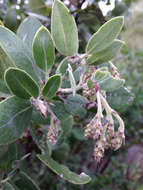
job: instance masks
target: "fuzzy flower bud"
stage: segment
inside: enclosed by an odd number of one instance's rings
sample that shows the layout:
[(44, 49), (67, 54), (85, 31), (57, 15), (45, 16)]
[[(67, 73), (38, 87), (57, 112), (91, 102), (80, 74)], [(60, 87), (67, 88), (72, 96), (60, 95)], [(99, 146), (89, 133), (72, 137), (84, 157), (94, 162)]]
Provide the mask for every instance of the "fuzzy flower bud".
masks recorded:
[(51, 145), (55, 145), (57, 141), (57, 133), (56, 135), (55, 131), (50, 130), (50, 127), (47, 134), (47, 140)]
[(117, 132), (113, 138), (110, 143), (111, 143), (111, 147), (113, 150), (117, 150), (121, 147), (122, 143), (122, 139), (119, 135), (118, 137), (118, 133)]
[(94, 139), (95, 141), (99, 139), (102, 133), (103, 129), (102, 122), (101, 123), (101, 118), (98, 117), (98, 115), (96, 115), (85, 128), (85, 132), (84, 135), (87, 140), (89, 137), (90, 137)]
[(94, 158), (98, 164), (100, 162), (104, 155), (104, 146), (101, 141), (97, 141), (97, 142), (94, 148), (94, 154), (93, 152)]
[(48, 127), (47, 138), (47, 143), (51, 143), (49, 144), (54, 145), (56, 144), (58, 139), (59, 125), (59, 121), (52, 118), (51, 119), (51, 124), (49, 128)]

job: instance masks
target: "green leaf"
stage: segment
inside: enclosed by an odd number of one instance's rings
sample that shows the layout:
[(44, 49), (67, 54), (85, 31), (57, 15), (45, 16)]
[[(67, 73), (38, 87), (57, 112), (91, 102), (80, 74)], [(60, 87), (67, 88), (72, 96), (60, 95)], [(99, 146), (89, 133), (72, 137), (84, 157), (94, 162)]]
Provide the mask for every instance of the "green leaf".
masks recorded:
[(79, 141), (85, 141), (85, 139), (83, 131), (80, 127), (74, 127), (72, 131), (72, 135), (75, 136), (73, 137)]
[(51, 24), (51, 31), (53, 39), (54, 39), (55, 45), (58, 51), (62, 54), (67, 56), (71, 56), (77, 53), (78, 51), (78, 33), (75, 21), (74, 19), (67, 8), (66, 7), (60, 0), (55, 0), (52, 11)]
[(32, 52), (32, 45), (34, 37), (37, 31), (42, 25), (40, 22), (40, 21), (33, 17), (28, 17), (26, 18), (25, 18), (23, 22), (20, 25), (17, 31), (17, 35), (22, 39), (22, 41), (28, 45), (30, 51), (31, 50)]
[(8, 98), (0, 103), (0, 145), (8, 144), (13, 142), (19, 138), (22, 134), (28, 125), (31, 118), (32, 110), (31, 104), (27, 101), (14, 96), (9, 98)]
[(87, 54), (94, 54), (108, 47), (118, 35), (120, 32), (122, 28), (124, 20), (124, 17), (120, 16), (112, 19), (107, 22), (101, 27), (100, 28), (90, 39), (87, 45), (86, 50)]
[(86, 104), (86, 101), (84, 97), (80, 95), (74, 95), (76, 96), (70, 95), (69, 95), (65, 101), (65, 107), (66, 109), (71, 115), (80, 117), (81, 118), (85, 117), (86, 113), (86, 109), (84, 108)]
[(44, 0), (29, 0), (29, 5), (30, 11), (44, 16), (48, 16), (50, 12), (50, 8), (47, 7)]
[(99, 68), (95, 73), (95, 79), (97, 83), (100, 87), (100, 89), (104, 90), (108, 92), (113, 91), (119, 88), (124, 85), (125, 80), (123, 79), (117, 79), (112, 76), (108, 71), (101, 71)]
[(34, 39), (33, 44), (33, 53), (36, 65), (40, 68), (46, 72), (53, 66), (55, 57), (55, 51), (53, 41), (51, 37), (50, 33), (46, 27), (42, 26), (41, 26), (39, 30), (37, 32)]
[(16, 10), (15, 8), (12, 8), (8, 9), (7, 13), (4, 19), (4, 23), (5, 27), (6, 27), (13, 31), (17, 31), (16, 30), (18, 26), (18, 22)]
[(63, 144), (57, 145), (56, 146), (52, 152), (52, 155), (53, 159), (57, 160), (55, 161), (63, 162), (67, 160), (69, 158), (70, 148), (69, 144), (65, 143), (61, 143)]
[(59, 101), (55, 101), (53, 106), (52, 104), (50, 107), (59, 120), (64, 120), (70, 116), (71, 114), (66, 110), (65, 105), (65, 104)]
[(62, 165), (61, 165), (47, 155), (37, 155), (38, 158), (47, 166), (54, 172), (60, 176), (62, 178), (74, 184), (85, 184), (90, 182), (91, 178), (87, 175), (84, 173), (82, 173), (79, 175), (69, 170), (66, 166)]
[(50, 99), (55, 96), (55, 95), (59, 88), (61, 83), (61, 76), (59, 75), (54, 75), (50, 77), (45, 85), (42, 90), (42, 92), (43, 96), (48, 97), (46, 98)]
[(2, 186), (2, 190), (15, 190), (15, 189), (9, 182), (5, 182)]
[[(3, 65), (1, 65), (3, 72), (0, 76), (3, 77), (4, 72), (9, 66), (16, 67), (17, 67), (24, 70), (33, 78), (37, 81), (38, 81), (38, 79), (33, 68), (34, 65), (33, 62), (32, 56), (28, 49), (18, 37), (12, 32), (6, 28), (2, 26), (0, 26), (0, 52), (2, 52), (3, 57), (1, 58), (3, 61)], [(9, 62), (6, 62), (7, 61)]]
[(30, 176), (25, 173), (26, 172), (20, 171), (18, 175), (19, 178), (20, 176), (20, 179), (15, 181), (16, 186), (19, 188), (21, 189), (19, 190), (40, 190), (40, 189), (36, 183), (35, 183), (31, 177), (28, 177)]
[(63, 59), (60, 63), (58, 67), (57, 66), (56, 74), (61, 74), (62, 76), (65, 75), (68, 67), (69, 62), (70, 64), (69, 58), (71, 57), (67, 57)]
[(28, 99), (33, 96), (35, 98), (37, 98), (39, 94), (39, 88), (35, 81), (24, 71), (17, 68), (8, 68), (10, 69), (6, 70), (5, 76), (5, 80), (9, 88), (12, 92), (15, 95), (21, 98)]
[(130, 92), (127, 88), (123, 87), (122, 87), (118, 89), (113, 92), (107, 93), (107, 100), (110, 106), (117, 111), (122, 112), (126, 110), (127, 110), (128, 107), (133, 103), (134, 97), (133, 93)]
[(125, 43), (122, 41), (118, 40), (114, 40), (107, 48), (99, 52), (93, 54), (88, 57), (86, 63), (89, 64), (95, 63), (96, 65), (109, 61), (114, 58), (121, 48)]
[(71, 132), (74, 120), (73, 121), (73, 116), (69, 115), (71, 116), (67, 117), (63, 120), (61, 120), (61, 125), (60, 125), (63, 131), (63, 132), (62, 136), (65, 137), (69, 134), (67, 133), (70, 133)]

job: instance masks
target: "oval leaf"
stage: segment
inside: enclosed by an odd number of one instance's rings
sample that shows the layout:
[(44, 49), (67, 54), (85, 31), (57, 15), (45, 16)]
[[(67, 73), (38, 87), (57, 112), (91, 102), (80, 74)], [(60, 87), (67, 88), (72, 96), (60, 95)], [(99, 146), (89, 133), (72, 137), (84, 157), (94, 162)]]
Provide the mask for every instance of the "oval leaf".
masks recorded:
[(55, 55), (54, 45), (49, 31), (48, 30), (48, 29), (43, 26), (37, 31), (37, 32), (34, 39), (33, 44), (33, 53), (35, 61), (37, 66), (46, 72), (51, 68), (54, 63)]
[(63, 102), (58, 101), (54, 101), (54, 105), (53, 103), (50, 107), (56, 116), (59, 120), (64, 120), (69, 117), (70, 117), (71, 114), (66, 110), (65, 105)]
[(95, 79), (98, 84), (102, 90), (104, 90), (108, 92), (113, 91), (119, 88), (124, 85), (125, 80), (123, 79), (117, 79), (112, 76), (108, 71), (101, 71), (99, 68), (95, 73)]
[[(4, 56), (0, 58), (3, 59), (6, 57), (7, 54), (8, 63), (6, 63), (6, 60), (3, 60), (3, 65), (0, 66), (4, 69), (2, 70), (5, 71), (9, 66), (13, 67), (17, 67), (24, 70), (33, 78), (37, 81), (38, 81), (38, 79), (33, 68), (33, 62), (32, 55), (29, 51), (27, 47), (22, 41), (22, 40), (18, 38), (15, 34), (6, 28), (2, 26), (0, 26), (0, 52), (2, 51), (4, 55)], [(2, 76), (3, 78), (3, 75)]]
[(43, 96), (48, 97), (46, 98), (50, 99), (55, 96), (55, 95), (59, 88), (61, 83), (61, 76), (59, 75), (55, 75), (51, 77), (50, 77), (45, 85), (42, 90), (42, 92)]
[(90, 39), (87, 45), (87, 46), (86, 50), (87, 54), (93, 54), (98, 52), (106, 48), (110, 45), (120, 32), (122, 28), (124, 20), (124, 17), (120, 16), (112, 19), (107, 22), (101, 27), (100, 28)]
[(37, 31), (42, 25), (39, 20), (33, 17), (27, 17), (27, 19), (26, 17), (20, 25), (17, 31), (17, 35), (22, 39), (22, 41), (28, 45), (30, 51), (31, 50), (32, 52), (32, 45), (34, 37)]
[(11, 143), (19, 138), (22, 134), (28, 125), (29, 122), (31, 118), (32, 110), (31, 103), (30, 105), (29, 101), (23, 100), (14, 96), (9, 98), (8, 98), (0, 103), (0, 145), (2, 145)]
[(34, 80), (24, 71), (17, 68), (10, 68), (6, 71), (5, 76), (5, 80), (9, 88), (12, 92), (15, 95), (21, 98), (28, 99), (33, 96), (35, 98), (37, 98), (39, 94), (39, 88)]
[(62, 178), (69, 181), (70, 182), (74, 184), (85, 184), (90, 182), (91, 178), (87, 175), (84, 173), (82, 173), (79, 175), (69, 170), (66, 166), (62, 165), (61, 165), (47, 155), (37, 155), (38, 158), (47, 166), (54, 172), (60, 176)]
[(124, 87), (122, 87), (118, 89), (113, 92), (109, 92), (107, 95), (107, 100), (110, 106), (117, 111), (122, 112), (127, 110), (129, 106), (133, 103), (134, 98), (134, 94), (128, 89)]
[(57, 50), (62, 54), (67, 56), (71, 56), (77, 53), (78, 51), (78, 34), (76, 24), (74, 18), (71, 16), (69, 11), (63, 3), (59, 0), (55, 0), (52, 11), (51, 24), (51, 30), (52, 36), (54, 40)]
[(7, 12), (4, 18), (4, 23), (5, 27), (6, 27), (13, 31), (17, 31), (16, 30), (18, 26), (17, 12), (15, 11), (17, 11), (16, 8), (9, 8), (7, 11)]
[(84, 118), (86, 114), (86, 111), (85, 107), (86, 103), (86, 99), (82, 96), (81, 95), (77, 95), (73, 96), (74, 95), (69, 95), (65, 101), (65, 107), (66, 109), (71, 115), (81, 117), (79, 118)]
[(89, 56), (86, 62), (86, 63), (91, 64), (95, 62), (96, 65), (106, 62), (114, 58), (121, 48), (125, 43), (122, 41), (118, 40), (114, 40), (111, 44), (110, 46), (109, 46), (105, 49), (99, 52), (92, 54), (94, 55)]
[(63, 120), (61, 120), (61, 127), (63, 131), (62, 135), (63, 139), (65, 137), (71, 132), (74, 120), (73, 121), (73, 116), (69, 115), (71, 116), (67, 117)]

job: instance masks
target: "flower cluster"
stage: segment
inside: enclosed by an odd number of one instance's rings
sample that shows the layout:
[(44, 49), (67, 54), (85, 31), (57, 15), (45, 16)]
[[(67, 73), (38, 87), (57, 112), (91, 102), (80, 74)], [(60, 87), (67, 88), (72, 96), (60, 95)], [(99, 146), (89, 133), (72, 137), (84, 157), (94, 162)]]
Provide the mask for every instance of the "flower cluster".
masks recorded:
[[(119, 149), (124, 142), (125, 141), (124, 130), (124, 123), (123, 121), (117, 112), (110, 107), (106, 100), (106, 99), (99, 90), (96, 92), (97, 106), (97, 113), (94, 118), (90, 121), (90, 123), (86, 125), (85, 130), (85, 137), (86, 139), (91, 138), (96, 142), (94, 149), (94, 157), (97, 162), (100, 162), (104, 155), (104, 151), (109, 148), (115, 150)], [(115, 130), (114, 120), (116, 119), (118, 121), (119, 125), (118, 130)], [(106, 113), (104, 117), (103, 113), (103, 111), (104, 109)]]

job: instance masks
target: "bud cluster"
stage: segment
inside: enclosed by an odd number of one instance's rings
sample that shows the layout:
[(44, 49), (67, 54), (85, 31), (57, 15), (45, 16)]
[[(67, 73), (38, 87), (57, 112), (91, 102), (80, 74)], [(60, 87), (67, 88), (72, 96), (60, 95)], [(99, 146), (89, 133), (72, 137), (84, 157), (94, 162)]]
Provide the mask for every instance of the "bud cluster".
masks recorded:
[(59, 121), (51, 117), (51, 121), (50, 125), (48, 129), (47, 136), (47, 144), (51, 143), (49, 144), (54, 145), (57, 143), (59, 131)]
[(99, 119), (98, 114), (96, 114), (96, 115), (85, 128), (85, 138), (87, 139), (91, 137), (95, 140), (99, 139), (100, 135), (101, 136), (103, 129), (102, 122), (100, 118)]
[(95, 96), (96, 92), (96, 83), (92, 89), (89, 89), (88, 85), (86, 83), (83, 87), (83, 96), (93, 101), (94, 100), (96, 100), (96, 94)]
[[(98, 91), (96, 92), (97, 106), (97, 113), (94, 118), (90, 121), (90, 123), (86, 125), (85, 130), (85, 134), (84, 134), (86, 139), (91, 138), (95, 141), (94, 153), (94, 157), (97, 162), (100, 162), (104, 155), (104, 151), (109, 148), (115, 150), (119, 149), (124, 142), (125, 140), (124, 129), (124, 125), (123, 121), (117, 112), (110, 107), (106, 100), (106, 98)], [(115, 132), (114, 121), (113, 117), (114, 118), (118, 121), (119, 125), (117, 132), (116, 130)], [(106, 113), (104, 117), (103, 115), (103, 111), (104, 109)]]
[(87, 72), (84, 76), (83, 82), (84, 84), (82, 88), (83, 90), (82, 92), (84, 97), (88, 98), (89, 100), (94, 101), (96, 100), (96, 92), (97, 92), (99, 88), (95, 80), (92, 80), (93, 76), (94, 72), (95, 74), (96, 68), (97, 67), (91, 66), (90, 67), (88, 73)]

